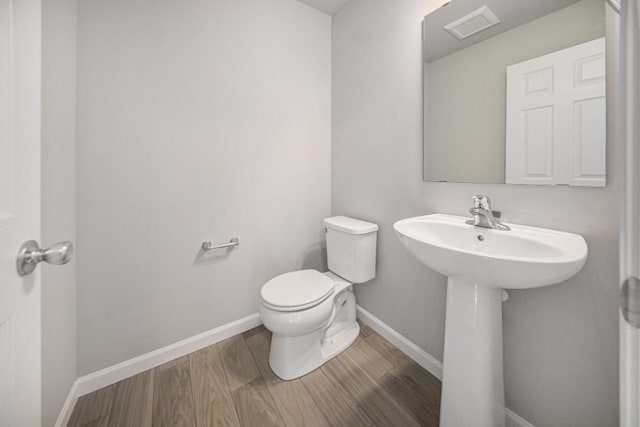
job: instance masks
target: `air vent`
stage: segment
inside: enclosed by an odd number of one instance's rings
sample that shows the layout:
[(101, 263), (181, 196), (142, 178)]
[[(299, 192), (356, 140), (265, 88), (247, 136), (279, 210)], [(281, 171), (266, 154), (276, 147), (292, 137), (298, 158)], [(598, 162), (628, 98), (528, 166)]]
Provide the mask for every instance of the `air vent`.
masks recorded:
[(445, 26), (444, 29), (459, 40), (465, 39), (477, 33), (492, 27), (500, 23), (500, 21), (487, 5), (480, 8), (457, 20)]

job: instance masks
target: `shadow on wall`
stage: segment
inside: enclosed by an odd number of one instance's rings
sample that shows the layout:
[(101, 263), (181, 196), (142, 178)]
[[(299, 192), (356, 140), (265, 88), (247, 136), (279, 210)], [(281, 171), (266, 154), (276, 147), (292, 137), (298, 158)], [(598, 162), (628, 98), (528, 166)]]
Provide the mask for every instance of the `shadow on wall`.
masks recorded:
[(305, 251), (301, 269), (315, 269), (321, 272), (325, 272), (328, 271), (327, 257), (326, 252), (326, 245), (323, 243), (319, 243), (308, 247)]
[[(321, 272), (328, 271), (326, 251), (326, 246), (322, 241), (306, 248), (303, 255), (303, 258), (300, 269), (315, 269)], [(233, 251), (238, 251), (240, 248), (234, 247), (206, 251), (200, 247), (195, 255), (193, 263), (194, 266), (204, 266), (223, 262), (230, 256)]]

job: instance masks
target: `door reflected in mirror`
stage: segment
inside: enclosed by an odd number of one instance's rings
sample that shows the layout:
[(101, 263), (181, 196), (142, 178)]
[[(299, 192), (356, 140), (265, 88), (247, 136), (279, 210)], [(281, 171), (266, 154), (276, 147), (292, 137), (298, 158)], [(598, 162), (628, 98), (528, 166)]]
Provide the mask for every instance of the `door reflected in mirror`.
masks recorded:
[(423, 60), (424, 64), (424, 181), (589, 186), (606, 186), (606, 111), (605, 6), (603, 0), (526, 0), (455, 0), (424, 18)]

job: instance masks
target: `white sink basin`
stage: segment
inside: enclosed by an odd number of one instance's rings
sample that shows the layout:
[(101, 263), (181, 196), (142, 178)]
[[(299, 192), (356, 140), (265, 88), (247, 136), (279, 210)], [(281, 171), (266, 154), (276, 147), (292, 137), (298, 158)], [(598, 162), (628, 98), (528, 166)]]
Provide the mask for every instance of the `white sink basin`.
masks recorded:
[(559, 283), (575, 275), (584, 265), (587, 255), (587, 246), (581, 235), (520, 225), (510, 225), (511, 231), (505, 231), (481, 228), (464, 223), (468, 218), (449, 215), (435, 214), (401, 220), (395, 223), (394, 227), (400, 239), (409, 252), (427, 266), (448, 277), (458, 277), (480, 285), (510, 289), (532, 288)]
[(510, 224), (511, 231), (487, 229), (466, 224), (467, 217), (435, 214), (402, 220), (395, 223), (394, 227), (400, 239), (409, 252), (427, 266), (448, 277), (442, 393), (440, 419), (440, 427), (458, 427), (463, 426), (486, 427), (505, 426), (502, 332), (502, 289), (517, 289), (532, 288), (555, 284), (571, 277), (581, 269), (587, 258), (587, 246), (582, 236), (563, 232)]

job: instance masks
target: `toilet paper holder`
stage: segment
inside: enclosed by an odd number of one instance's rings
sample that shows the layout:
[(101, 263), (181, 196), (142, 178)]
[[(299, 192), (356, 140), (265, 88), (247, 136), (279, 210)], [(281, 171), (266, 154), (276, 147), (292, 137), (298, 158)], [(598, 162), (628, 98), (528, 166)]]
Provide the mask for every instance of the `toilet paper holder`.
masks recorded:
[(217, 245), (213, 245), (211, 241), (207, 241), (203, 242), (201, 247), (205, 251), (209, 251), (219, 249), (223, 249), (232, 248), (238, 246), (239, 246), (240, 243), (238, 237), (234, 237), (229, 240), (229, 243), (221, 244)]

